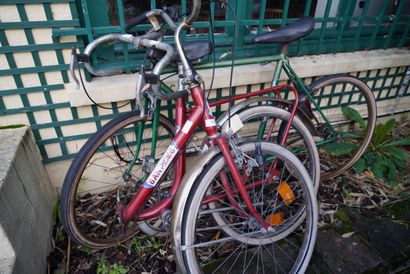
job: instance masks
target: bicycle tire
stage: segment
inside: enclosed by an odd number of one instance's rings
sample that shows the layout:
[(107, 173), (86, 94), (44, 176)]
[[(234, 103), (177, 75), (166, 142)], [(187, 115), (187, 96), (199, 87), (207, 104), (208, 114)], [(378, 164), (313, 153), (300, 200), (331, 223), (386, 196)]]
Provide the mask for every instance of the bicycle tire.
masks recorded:
[[(313, 182), (316, 193), (318, 191), (320, 179), (320, 166), (319, 155), (313, 138), (309, 130), (296, 115), (293, 120), (285, 147), (295, 152), (299, 150), (297, 154), (298, 158), (303, 162)], [(279, 137), (284, 133), (279, 132), (284, 124), (285, 126), (290, 118), (290, 114), (288, 111), (278, 107), (272, 106), (255, 106), (246, 109), (238, 113), (238, 116), (244, 126), (237, 133), (239, 140), (244, 141), (256, 139), (254, 127), (248, 124), (264, 119), (268, 126), (271, 120), (278, 124), (269, 140), (279, 144), (281, 137)], [(262, 140), (266, 140), (266, 134), (264, 133)], [(298, 143), (300, 137), (303, 143), (304, 144)]]
[[(60, 201), (62, 222), (66, 232), (73, 241), (84, 246), (95, 249), (109, 248), (129, 239), (139, 230), (138, 224), (131, 221), (125, 229), (126, 233), (122, 233), (115, 210), (117, 193), (125, 194), (125, 199), (129, 199), (139, 184), (140, 176), (146, 175), (141, 169), (142, 158), (138, 157), (138, 162), (134, 165), (127, 183), (124, 177), (124, 170), (134, 157), (134, 147), (137, 142), (133, 135), (139, 122), (146, 121), (144, 132), (148, 135), (143, 136), (140, 153), (141, 156), (151, 155), (151, 136), (152, 132), (150, 128), (151, 122), (147, 117), (140, 117), (139, 111), (132, 111), (121, 115), (106, 124), (93, 135), (84, 145), (74, 159), (66, 175), (62, 189)], [(174, 135), (174, 126), (166, 117), (159, 115), (158, 136), (166, 136), (163, 140), (158, 139), (156, 149), (159, 155), (166, 149), (169, 143), (169, 138)], [(105, 226), (115, 234), (111, 235), (111, 231), (103, 231)], [(99, 198), (96, 205), (91, 203)], [(112, 159), (113, 163), (107, 165)], [(90, 208), (84, 208), (90, 204)], [(158, 159), (157, 153), (154, 158)]]
[[(190, 273), (197, 273), (211, 271), (215, 273), (277, 273), (278, 268), (287, 268), (285, 272), (298, 273), (303, 273), (306, 269), (312, 255), (317, 231), (317, 207), (313, 185), (309, 175), (300, 161), (286, 149), (270, 142), (262, 141), (254, 141), (240, 145), (240, 150), (251, 158), (253, 152), (257, 153), (259, 144), (265, 159), (269, 156), (281, 161), (278, 166), (282, 168), (282, 174), (293, 174), (287, 179), (292, 179), (292, 189), (298, 193), (297, 199), (302, 199), (296, 202), (296, 210), (300, 213), (300, 205), (304, 205), (306, 216), (304, 223), (295, 228), (291, 228), (284, 225), (278, 224), (273, 232), (261, 232), (260, 228), (256, 227), (251, 218), (244, 222), (244, 227), (238, 227), (238, 237), (222, 237), (223, 231), (220, 227), (218, 232), (209, 235), (209, 231), (217, 227), (208, 226), (215, 224), (211, 217), (203, 217), (212, 213), (212, 209), (235, 223), (234, 217), (229, 217), (235, 210), (230, 207), (220, 208), (206, 206), (204, 198), (211, 199), (213, 190), (216, 194), (225, 193), (219, 186), (214, 186), (215, 179), (221, 172), (225, 172), (225, 161), (222, 155), (217, 155), (204, 169), (190, 189), (184, 189), (189, 193), (186, 201), (177, 200), (174, 206), (183, 207), (181, 223), (173, 225), (181, 227), (181, 235), (173, 235), (175, 240), (180, 240), (180, 249), (176, 251), (181, 253), (183, 261), (183, 272)], [(286, 211), (285, 215), (290, 224), (294, 223), (290, 208), (282, 208), (285, 203), (276, 201), (279, 195), (275, 194), (274, 211), (267, 217), (267, 211), (273, 200), (260, 203), (267, 204), (267, 208), (259, 205), (254, 207), (267, 219), (275, 212)], [(208, 251), (207, 242), (224, 244)], [(270, 189), (274, 191), (278, 182), (284, 178), (277, 178)], [(207, 204), (217, 203), (223, 206), (226, 202), (218, 202), (223, 198), (219, 198)], [(291, 254), (286, 252), (293, 247), (298, 249)], [(261, 163), (262, 169), (261, 175), (265, 172), (266, 165)], [(236, 194), (235, 198), (240, 206), (240, 197)], [(298, 233), (302, 233), (303, 241), (299, 241)], [(251, 237), (255, 237), (253, 242), (247, 241)], [(255, 197), (259, 195), (252, 195), (256, 206)], [(267, 190), (269, 186), (265, 186), (262, 191)], [(272, 260), (264, 260), (264, 256)], [(300, 242), (300, 249), (296, 245)], [(237, 224), (233, 223), (232, 228)], [(274, 252), (284, 252), (279, 254)], [(205, 261), (207, 265), (202, 265)], [(220, 213), (225, 211), (229, 213)], [(240, 259), (244, 259), (243, 263)]]
[[(317, 122), (316, 126), (322, 140), (328, 140), (332, 139), (335, 141), (325, 143), (319, 147), (319, 154), (322, 164), (322, 179), (330, 179), (341, 174), (355, 163), (361, 156), (369, 145), (375, 128), (377, 112), (376, 102), (373, 94), (367, 84), (357, 78), (347, 74), (337, 74), (323, 77), (312, 83), (309, 87), (315, 101), (325, 113), (326, 117), (331, 121), (337, 131), (332, 133), (325, 121), (320, 116), (317, 109), (313, 107), (313, 113)], [(348, 107), (358, 112), (363, 119), (364, 126), (356, 122), (344, 113), (344, 107)], [(346, 151), (352, 149), (349, 153), (343, 155), (342, 150)]]

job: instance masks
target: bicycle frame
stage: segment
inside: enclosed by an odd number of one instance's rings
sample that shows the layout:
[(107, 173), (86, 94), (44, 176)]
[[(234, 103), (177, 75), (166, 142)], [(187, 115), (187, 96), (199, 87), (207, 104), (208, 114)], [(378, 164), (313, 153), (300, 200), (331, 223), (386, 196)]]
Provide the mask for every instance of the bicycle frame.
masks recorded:
[[(203, 97), (202, 90), (198, 87), (192, 90), (192, 94), (195, 104), (194, 108), (188, 109), (184, 98), (178, 98), (176, 105), (176, 116), (175, 123), (176, 135), (168, 148), (154, 170), (148, 177), (144, 178), (146, 183), (144, 185), (127, 206), (119, 205), (120, 215), (124, 223), (134, 219), (141, 220), (145, 220), (150, 219), (159, 215), (165, 210), (171, 207), (174, 198), (181, 184), (185, 171), (186, 152), (182, 149), (186, 144), (190, 136), (199, 124), (207, 134), (210, 139), (214, 140), (214, 144), (219, 146), (221, 151), (228, 158), (232, 158), (227, 141), (223, 136), (216, 137), (218, 134), (213, 117), (208, 107), (210, 107), (251, 97), (271, 93), (281, 98), (280, 90), (285, 89), (290, 89), (294, 94), (298, 103), (298, 96), (297, 92), (293, 86), (285, 84), (229, 98), (216, 101), (209, 104)], [(172, 164), (175, 158), (175, 177), (167, 198), (162, 199), (159, 203), (148, 209), (140, 210), (156, 185)], [(151, 148), (151, 156), (155, 155), (155, 145), (159, 137), (155, 129), (157, 128), (160, 111), (158, 103), (152, 118), (153, 123), (152, 127), (153, 129)], [(137, 140), (138, 146), (132, 163), (129, 168), (129, 172), (139, 157), (139, 151), (142, 140), (142, 132), (144, 129), (144, 122), (139, 122), (137, 130)], [(232, 174), (237, 173), (235, 183), (241, 181), (239, 173), (233, 159), (227, 161)], [(287, 133), (290, 127), (297, 109), (294, 106), (286, 129), (286, 133), (281, 142), (285, 142)], [(266, 229), (270, 225), (259, 218), (249, 201), (249, 205), (250, 210)], [(238, 190), (232, 192), (231, 194), (239, 190), (242, 195), (246, 195), (247, 186), (238, 186)], [(201, 125), (200, 122), (202, 116), (204, 116)], [(156, 167), (163, 165), (161, 169)], [(148, 105), (146, 101), (145, 106)], [(164, 158), (168, 160), (161, 160)]]
[[(117, 210), (123, 224), (135, 219), (140, 220), (147, 220), (159, 215), (164, 210), (170, 207), (174, 197), (179, 187), (185, 172), (185, 153), (183, 149), (187, 143), (190, 137), (198, 126), (201, 126), (213, 144), (218, 146), (226, 161), (235, 183), (237, 189), (231, 193), (239, 192), (243, 199), (251, 215), (266, 229), (270, 228), (270, 224), (258, 215), (247, 193), (247, 186), (244, 185), (243, 179), (237, 168), (229, 147), (226, 137), (219, 134), (214, 118), (207, 102), (200, 87), (196, 86), (191, 89), (191, 93), (194, 101), (194, 108), (188, 111), (186, 108), (185, 99), (179, 97), (176, 107), (176, 134), (170, 145), (152, 171), (146, 179), (144, 184), (141, 186), (128, 205), (118, 204)], [(176, 158), (176, 177), (174, 181), (168, 197), (164, 199), (158, 204), (146, 210), (141, 210), (146, 201), (170, 167)], [(222, 100), (221, 103), (229, 102), (263, 93), (276, 92), (284, 88), (289, 88), (297, 95), (295, 89), (289, 85), (282, 85), (253, 93), (237, 96), (230, 99)], [(159, 114), (158, 109), (154, 115), (154, 121)]]

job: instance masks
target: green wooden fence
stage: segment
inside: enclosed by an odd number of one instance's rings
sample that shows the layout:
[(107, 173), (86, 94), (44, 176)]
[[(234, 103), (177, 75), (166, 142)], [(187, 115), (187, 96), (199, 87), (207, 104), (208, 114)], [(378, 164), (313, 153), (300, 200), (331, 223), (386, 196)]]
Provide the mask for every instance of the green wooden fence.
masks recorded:
[[(200, 18), (193, 26), (198, 30), (195, 34), (184, 34), (184, 40), (210, 39), (210, 29), (209, 17), (213, 20), (216, 31), (215, 39), (217, 60), (221, 61), (230, 60), (232, 43), (237, 47), (236, 58), (243, 58), (268, 56), (278, 52), (279, 45), (251, 44), (252, 37), (268, 30), (278, 28), (294, 21), (298, 18), (305, 16), (314, 16), (316, 24), (314, 31), (306, 38), (291, 44), (289, 51), (290, 56), (374, 49), (397, 47), (401, 48), (410, 44), (409, 32), (410, 28), (410, 0), (397, 1), (393, 0), (374, 1), (346, 0), (329, 0), (325, 1), (317, 0), (229, 0), (237, 16), (237, 38), (233, 41), (233, 28), (234, 24), (232, 12), (229, 8), (221, 8), (218, 1), (211, 2), (204, 0)], [(107, 33), (125, 33), (125, 22), (137, 14), (124, 10), (123, 0), (79, 0), (80, 13), (84, 19), (81, 27), (68, 30), (55, 30), (53, 33), (56, 38), (66, 35), (77, 35), (87, 42)], [(134, 51), (131, 46), (112, 45), (98, 51), (93, 60), (96, 65), (102, 67), (122, 67), (128, 73), (139, 67), (143, 59), (143, 52)], [(161, 8), (160, 1), (150, 0), (134, 1), (140, 13), (144, 9)], [(185, 0), (172, 0), (167, 2), (177, 7), (183, 15), (189, 11), (190, 2)], [(150, 25), (140, 25), (133, 30), (142, 32), (148, 30)], [(210, 56), (202, 61), (210, 63)], [(172, 41), (171, 37), (167, 40)]]

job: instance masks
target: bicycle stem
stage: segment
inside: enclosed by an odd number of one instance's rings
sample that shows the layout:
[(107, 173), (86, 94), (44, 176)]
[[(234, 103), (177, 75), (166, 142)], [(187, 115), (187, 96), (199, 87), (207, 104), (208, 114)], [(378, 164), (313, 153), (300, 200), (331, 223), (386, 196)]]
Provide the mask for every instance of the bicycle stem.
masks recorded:
[(185, 20), (180, 24), (178, 26), (176, 30), (174, 38), (177, 51), (179, 55), (182, 64), (184, 68), (185, 74), (188, 81), (190, 83), (194, 82), (195, 75), (193, 70), (187, 59), (182, 45), (181, 36), (182, 31), (191, 27), (191, 25), (198, 17), (200, 12), (201, 4), (201, 0), (193, 0), (193, 6), (192, 11), (189, 17), (185, 18)]

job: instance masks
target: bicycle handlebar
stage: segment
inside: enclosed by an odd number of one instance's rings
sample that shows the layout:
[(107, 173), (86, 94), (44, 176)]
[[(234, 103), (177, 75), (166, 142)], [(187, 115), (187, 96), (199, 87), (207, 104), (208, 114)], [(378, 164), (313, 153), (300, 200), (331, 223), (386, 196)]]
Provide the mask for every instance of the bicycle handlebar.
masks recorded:
[[(146, 35), (140, 37), (136, 37), (130, 34), (110, 34), (102, 36), (88, 44), (84, 51), (84, 55), (91, 56), (92, 51), (97, 47), (102, 44), (112, 41), (118, 41), (131, 44), (134, 44), (137, 49), (140, 44), (135, 43), (136, 39), (139, 41), (144, 39), (149, 40), (156, 40), (161, 38), (162, 34), (157, 32), (153, 32)], [(123, 69), (102, 69), (98, 70), (93, 68), (92, 64), (87, 60), (83, 61), (83, 62), (87, 70), (94, 75), (99, 76), (109, 76), (118, 74), (123, 72)], [(73, 59), (72, 62), (76, 62)], [(72, 67), (74, 66), (69, 66)]]
[[(98, 46), (101, 44), (111, 41), (119, 41), (127, 43), (133, 43), (134, 36), (133, 36), (129, 34), (109, 34), (101, 37), (95, 40), (88, 44), (84, 51), (85, 56), (86, 55), (91, 56), (92, 51)], [(102, 69), (98, 70), (94, 69), (90, 62), (83, 62), (87, 70), (94, 75), (101, 76), (108, 76), (118, 74), (123, 72), (123, 70), (121, 69)]]
[[(105, 35), (89, 43), (85, 49), (83, 56), (87, 56), (82, 61), (89, 72), (98, 76), (108, 76), (122, 73), (124, 69), (103, 69), (97, 70), (93, 68), (90, 62), (89, 57), (94, 49), (99, 45), (111, 41), (119, 41), (132, 44), (137, 48), (141, 47), (152, 48), (156, 48), (166, 52), (165, 56), (158, 61), (153, 70), (153, 73), (158, 79), (163, 69), (169, 64), (174, 53), (173, 47), (165, 43), (157, 41), (163, 35), (156, 30), (156, 25), (158, 25), (155, 16), (161, 15), (165, 22), (169, 25), (171, 29), (175, 30), (175, 39), (176, 47), (187, 76), (188, 80), (192, 81), (194, 76), (193, 72), (184, 52), (181, 41), (180, 35), (182, 30), (189, 28), (193, 21), (198, 18), (201, 6), (201, 0), (193, 0), (193, 6), (191, 14), (177, 27), (168, 14), (162, 10), (158, 9), (146, 12), (134, 18), (127, 26), (128, 29), (142, 22), (146, 18), (152, 23), (154, 31), (142, 36), (138, 37), (128, 34), (111, 34)], [(171, 100), (176, 99), (182, 96), (187, 95), (187, 91), (179, 91), (171, 93), (165, 93), (161, 91), (158, 81), (152, 84), (153, 90), (157, 97), (164, 100)], [(75, 49), (73, 49), (72, 57), (70, 67), (70, 72), (79, 87), (79, 82), (75, 76), (74, 70), (78, 64), (78, 58)]]
[[(134, 44), (137, 49), (140, 46), (146, 46), (134, 41), (143, 41), (144, 39), (151, 40), (159, 40), (163, 34), (157, 31), (161, 28), (155, 16), (161, 16), (174, 32), (176, 29), (176, 25), (172, 18), (168, 15), (166, 11), (159, 9), (155, 9), (146, 12), (134, 18), (127, 24), (126, 29), (130, 28), (137, 25), (147, 19), (152, 23), (153, 29), (147, 34), (140, 37), (135, 37), (129, 34), (111, 34), (105, 35), (89, 43), (85, 49), (84, 54), (88, 57), (83, 62), (87, 70), (94, 75), (99, 76), (109, 76), (119, 74), (123, 72), (123, 69), (102, 69), (98, 70), (94, 69), (89, 60), (89, 57), (94, 49), (101, 44), (111, 41), (117, 41)], [(78, 60), (75, 51), (73, 51), (70, 67), (70, 71), (78, 86), (78, 81), (73, 72)], [(164, 65), (165, 62), (159, 62), (156, 67), (157, 71), (161, 71), (168, 64), (170, 60), (164, 59), (168, 62)], [(164, 46), (155, 45), (159, 48)], [(148, 45), (150, 43), (144, 43)], [(154, 45), (149, 46), (153, 47)]]
[[(158, 79), (161, 74), (162, 70), (170, 63), (171, 59), (174, 54), (174, 50), (172, 46), (164, 42), (156, 41), (163, 35), (157, 32), (154, 32), (138, 37), (128, 34), (111, 34), (105, 35), (95, 40), (88, 44), (82, 56), (88, 56), (82, 61), (88, 71), (93, 74), (99, 76), (109, 76), (122, 73), (124, 69), (99, 69), (101, 70), (94, 69), (89, 60), (89, 57), (94, 49), (101, 44), (111, 41), (120, 41), (126, 43), (133, 44), (135, 48), (143, 47), (148, 48), (156, 48), (165, 52), (166, 52), (165, 56), (159, 60), (159, 61), (155, 66), (152, 72)], [(187, 95), (187, 91), (181, 91), (167, 94), (161, 91), (159, 83), (152, 83), (153, 90), (157, 97), (163, 100), (171, 100), (176, 99), (179, 97)], [(79, 61), (74, 48), (73, 50), (70, 67), (70, 71), (73, 78), (79, 87), (79, 82), (74, 73), (74, 71)]]

